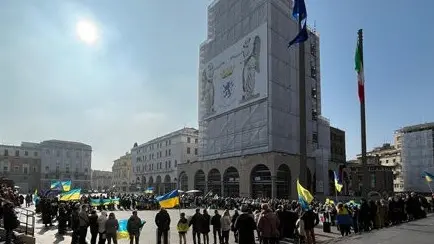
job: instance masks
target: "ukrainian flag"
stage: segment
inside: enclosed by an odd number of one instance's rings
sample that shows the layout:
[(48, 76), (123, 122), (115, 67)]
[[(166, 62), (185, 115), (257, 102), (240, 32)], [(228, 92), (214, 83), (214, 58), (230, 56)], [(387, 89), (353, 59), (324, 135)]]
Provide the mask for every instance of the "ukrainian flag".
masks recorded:
[[(129, 239), (129, 234), (127, 230), (128, 219), (123, 219), (122, 220), (118, 220), (118, 224), (117, 239)], [(143, 225), (147, 222), (142, 220), (142, 225)]]
[(423, 175), (427, 182), (432, 182), (434, 178), (434, 175), (431, 174), (426, 171), (425, 170)]
[(69, 181), (62, 181), (61, 184), (63, 191), (66, 192), (70, 191), (71, 187), (71, 180), (67, 180)]
[(112, 203), (112, 199), (102, 199), (102, 204), (105, 206), (110, 205)]
[(35, 191), (33, 195), (33, 201), (35, 205), (36, 205), (36, 204), (39, 200), (38, 191), (36, 188)]
[(340, 179), (339, 178), (338, 173), (337, 175), (336, 171), (334, 171), (334, 180), (335, 188), (337, 192), (341, 192), (343, 187), (343, 184), (342, 184)]
[(77, 188), (61, 194), (60, 201), (71, 201), (80, 200), (81, 188)]
[(129, 234), (127, 230), (127, 225), (128, 221), (127, 219), (123, 219), (118, 221), (118, 226), (117, 239), (129, 239)]
[(161, 207), (166, 208), (173, 208), (178, 205), (180, 204), (178, 190), (176, 189), (164, 195), (157, 197), (156, 199), (159, 203)]
[(59, 181), (52, 180), (51, 182), (50, 189), (61, 189), (62, 187), (61, 182)]
[(113, 198), (111, 199), (113, 204), (115, 205), (119, 205), (120, 203), (120, 199), (118, 198)]
[(90, 200), (91, 206), (97, 207), (100, 206), (101, 202), (102, 201), (98, 198), (99, 199), (93, 199), (91, 198)]
[(145, 190), (145, 194), (153, 194), (154, 188), (155, 187), (149, 187)]
[(308, 210), (310, 208), (309, 205), (312, 202), (313, 198), (313, 197), (309, 191), (302, 186), (301, 185), (299, 182), (299, 180), (297, 180), (297, 189), (299, 201), (301, 206), (304, 210)]

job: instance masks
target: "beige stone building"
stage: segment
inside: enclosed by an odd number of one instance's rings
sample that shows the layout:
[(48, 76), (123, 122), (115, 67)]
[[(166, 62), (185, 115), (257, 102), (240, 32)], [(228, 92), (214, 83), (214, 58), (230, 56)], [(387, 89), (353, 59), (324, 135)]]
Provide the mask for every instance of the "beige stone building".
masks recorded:
[(105, 191), (112, 189), (113, 177), (112, 178), (113, 175), (111, 171), (93, 170), (92, 169), (92, 173), (91, 186), (92, 190), (97, 190), (98, 192)]
[(154, 187), (155, 194), (163, 194), (177, 188), (178, 178), (178, 165), (197, 161), (198, 157), (198, 130), (193, 128), (183, 128), (136, 146), (136, 143), (131, 150), (133, 170), (134, 175), (133, 180), (135, 188), (144, 190), (148, 187)]
[(0, 177), (14, 181), (15, 186), (20, 187), (20, 191), (25, 194), (41, 188), (40, 180), (41, 178), (40, 172), (41, 168), (41, 164), (40, 151), (38, 145), (39, 144), (22, 142), (21, 146), (4, 145), (0, 145)]
[(130, 153), (126, 153), (125, 155), (120, 157), (120, 158), (115, 160), (113, 165), (112, 168), (112, 185), (115, 191), (126, 192), (130, 191), (130, 188), (132, 184), (133, 176), (131, 155)]

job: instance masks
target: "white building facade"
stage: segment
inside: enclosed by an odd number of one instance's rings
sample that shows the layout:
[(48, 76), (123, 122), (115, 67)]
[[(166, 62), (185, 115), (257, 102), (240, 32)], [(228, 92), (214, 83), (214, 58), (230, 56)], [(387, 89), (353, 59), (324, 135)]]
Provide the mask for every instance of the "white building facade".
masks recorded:
[(67, 180), (71, 180), (72, 184), (72, 188), (81, 188), (88, 191), (91, 187), (91, 161), (92, 147), (83, 143), (57, 140), (49, 140), (39, 143), (41, 159), (41, 187), (44, 189), (49, 189), (52, 180), (58, 180), (62, 181)]
[[(296, 197), (296, 182), (299, 172), (299, 132), (298, 47), (287, 48), (289, 41), (297, 35), (297, 22), (290, 17), (292, 2), (281, 0), (219, 0), (212, 3), (208, 8), (208, 39), (200, 46), (199, 97), (199, 162), (195, 164), (181, 165), (178, 178), (184, 182), (188, 182), (188, 187), (206, 191), (210, 190), (224, 196), (267, 197), (276, 197), (281, 198)], [(328, 188), (323, 186), (327, 178), (328, 159), (330, 152), (330, 126), (328, 120), (321, 117), (321, 97), (319, 36), (311, 31), (305, 46), (306, 74), (307, 137), (308, 151), (307, 188), (313, 191), (327, 194)]]
[(92, 169), (92, 174), (91, 189), (93, 190), (97, 190), (98, 192), (111, 190), (113, 185), (113, 175), (111, 171), (93, 170)]
[(400, 142), (399, 145), (401, 149), (403, 183), (403, 191), (410, 192), (408, 191), (421, 192), (430, 192), (429, 186), (423, 176), (423, 172), (426, 171), (432, 173), (434, 172), (434, 145), (433, 141), (434, 135), (434, 123), (423, 124), (405, 127), (396, 132)]
[(112, 168), (112, 185), (115, 191), (123, 192), (127, 192), (131, 190), (133, 181), (132, 162), (132, 160), (131, 153), (126, 153), (126, 154), (115, 160), (114, 161)]
[(196, 161), (198, 157), (198, 130), (193, 128), (184, 128), (136, 146), (131, 149), (132, 159), (132, 168), (135, 179), (134, 183), (137, 189), (145, 189), (148, 187), (154, 187), (154, 192), (157, 194), (162, 194), (174, 189), (177, 187), (178, 179), (178, 165)]

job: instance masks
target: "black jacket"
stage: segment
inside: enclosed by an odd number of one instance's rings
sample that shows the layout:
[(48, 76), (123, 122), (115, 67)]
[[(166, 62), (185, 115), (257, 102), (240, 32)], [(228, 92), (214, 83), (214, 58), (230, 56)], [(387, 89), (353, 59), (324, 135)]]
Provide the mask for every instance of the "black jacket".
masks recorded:
[(211, 226), (212, 224), (214, 228), (217, 229), (221, 229), (221, 215), (217, 214), (215, 214), (211, 219)]
[(155, 218), (155, 223), (160, 231), (166, 231), (170, 230), (170, 226), (171, 220), (169, 214), (167, 213), (168, 212), (164, 210), (159, 212), (158, 212)]

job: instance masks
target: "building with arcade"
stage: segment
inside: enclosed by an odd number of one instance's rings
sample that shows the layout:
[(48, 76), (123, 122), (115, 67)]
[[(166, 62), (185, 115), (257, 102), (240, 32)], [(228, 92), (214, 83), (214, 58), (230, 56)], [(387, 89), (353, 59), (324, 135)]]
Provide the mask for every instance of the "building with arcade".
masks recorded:
[[(210, 191), (224, 196), (296, 198), (296, 181), (299, 174), (299, 130), (298, 47), (287, 48), (289, 42), (297, 33), (297, 22), (290, 18), (292, 2), (280, 0), (273, 1), (267, 0), (216, 0), (208, 8), (208, 38), (200, 45), (199, 76), (199, 155), (198, 161), (183, 162), (178, 164), (178, 187), (183, 190), (198, 189), (205, 193)], [(330, 157), (330, 122), (321, 115), (321, 93), (319, 35), (314, 31), (309, 31), (309, 40), (305, 42), (307, 127), (307, 188), (316, 193), (328, 195), (328, 164)]]

